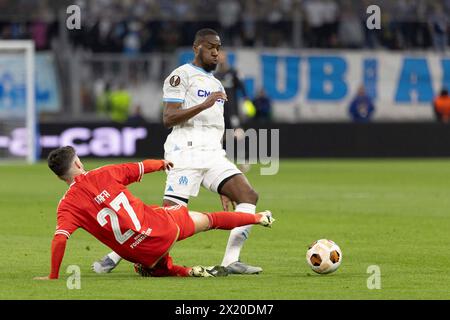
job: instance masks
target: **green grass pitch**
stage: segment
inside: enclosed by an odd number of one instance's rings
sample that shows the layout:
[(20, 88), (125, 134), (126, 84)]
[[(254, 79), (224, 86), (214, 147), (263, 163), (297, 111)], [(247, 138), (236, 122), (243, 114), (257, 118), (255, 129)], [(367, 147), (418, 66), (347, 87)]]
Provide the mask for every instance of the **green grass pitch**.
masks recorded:
[[(59, 280), (49, 282), (35, 281), (33, 277), (47, 275), (49, 271), (51, 238), (55, 228), (57, 203), (66, 190), (66, 185), (56, 179), (43, 162), (35, 166), (17, 165), (0, 166), (0, 299), (242, 299), (450, 299), (450, 293), (450, 160), (419, 160), (281, 160), (279, 174), (272, 176), (260, 176), (258, 167), (254, 166), (247, 175), (260, 196), (259, 209), (271, 209), (277, 220), (272, 229), (254, 227), (241, 255), (243, 261), (264, 267), (264, 272), (260, 275), (202, 279), (194, 278), (142, 278), (135, 274), (130, 263), (124, 262), (110, 274), (96, 275), (90, 269), (90, 264), (110, 250), (83, 230), (77, 230), (68, 242)], [(218, 230), (200, 234), (177, 244), (171, 252), (176, 263), (187, 265), (202, 264), (207, 265), (220, 264), (229, 232)], [(343, 261), (339, 270), (331, 275), (318, 275), (311, 271), (305, 261), (306, 246), (319, 238), (329, 238), (338, 243), (343, 251)], [(161, 204), (165, 176), (163, 172), (146, 175), (143, 181), (130, 187), (135, 194), (148, 203)], [(200, 196), (191, 200), (190, 208), (201, 211), (217, 211), (221, 210), (218, 196), (202, 189)], [(68, 265), (78, 265), (81, 269), (81, 289), (69, 290), (66, 285)], [(368, 289), (367, 282), (371, 274), (366, 272), (370, 265), (378, 265), (381, 271), (381, 289)], [(86, 168), (90, 169), (113, 161), (85, 161)]]

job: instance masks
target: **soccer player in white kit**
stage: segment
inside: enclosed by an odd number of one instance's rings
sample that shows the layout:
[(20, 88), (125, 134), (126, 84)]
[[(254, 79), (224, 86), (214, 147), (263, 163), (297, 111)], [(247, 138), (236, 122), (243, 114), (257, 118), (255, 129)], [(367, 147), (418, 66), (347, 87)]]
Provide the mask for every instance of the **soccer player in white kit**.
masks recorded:
[[(222, 139), (224, 132), (224, 120), (223, 113), (227, 97), (221, 82), (214, 77), (212, 73), (217, 66), (221, 41), (217, 32), (211, 29), (201, 29), (196, 33), (193, 48), (195, 55), (193, 62), (181, 66), (176, 69), (165, 79), (163, 91), (164, 110), (163, 121), (165, 126), (172, 129), (164, 145), (165, 153), (165, 160), (173, 162), (174, 166), (172, 170), (168, 172), (163, 203), (164, 206), (181, 205), (187, 206), (190, 196), (197, 196), (201, 185), (210, 190), (219, 193), (224, 210), (228, 210), (229, 204), (236, 204), (235, 211), (255, 214), (258, 195), (240, 170), (226, 158), (226, 153), (222, 146)], [(230, 234), (223, 260), (221, 264), (226, 267), (229, 273), (242, 274), (256, 274), (261, 272), (262, 268), (245, 264), (239, 260), (240, 251), (250, 232), (251, 225), (233, 229)], [(94, 271), (100, 273), (109, 272), (117, 265), (121, 258), (113, 252), (93, 264)]]

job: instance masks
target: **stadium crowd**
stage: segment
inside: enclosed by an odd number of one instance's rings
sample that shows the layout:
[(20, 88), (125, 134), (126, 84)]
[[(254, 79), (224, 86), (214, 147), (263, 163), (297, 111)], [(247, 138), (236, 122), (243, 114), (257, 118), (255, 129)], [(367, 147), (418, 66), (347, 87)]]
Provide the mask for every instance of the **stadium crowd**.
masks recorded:
[[(441, 51), (447, 47), (449, 40), (449, 33), (450, 0), (400, 0), (396, 1), (382, 0), (227, 0), (218, 1), (198, 0), (79, 0), (73, 1), (61, 0), (0, 0), (0, 39), (19, 39), (34, 38), (37, 49), (50, 49), (51, 40), (58, 35), (60, 17), (64, 16), (67, 5), (76, 4), (81, 8), (81, 18), (82, 28), (69, 34), (73, 44), (97, 52), (123, 52), (131, 54), (156, 51), (170, 51), (181, 46), (191, 46), (194, 31), (206, 26), (220, 30), (226, 46), (256, 46), (263, 47), (291, 46), (322, 48), (356, 48), (423, 49), (434, 48)], [(366, 8), (374, 3), (381, 7), (381, 30), (369, 30), (364, 26), (367, 18)], [(300, 39), (294, 39), (298, 33)]]

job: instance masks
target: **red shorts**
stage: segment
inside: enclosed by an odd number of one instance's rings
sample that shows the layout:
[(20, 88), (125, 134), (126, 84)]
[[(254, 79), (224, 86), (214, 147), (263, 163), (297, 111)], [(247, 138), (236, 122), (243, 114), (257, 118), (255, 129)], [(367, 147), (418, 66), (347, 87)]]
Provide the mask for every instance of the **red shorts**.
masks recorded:
[(163, 208), (178, 226), (180, 230), (179, 236), (177, 240), (178, 241), (182, 240), (194, 235), (195, 231), (195, 226), (193, 221), (189, 214), (188, 208), (184, 206), (180, 205), (176, 205), (172, 206)]

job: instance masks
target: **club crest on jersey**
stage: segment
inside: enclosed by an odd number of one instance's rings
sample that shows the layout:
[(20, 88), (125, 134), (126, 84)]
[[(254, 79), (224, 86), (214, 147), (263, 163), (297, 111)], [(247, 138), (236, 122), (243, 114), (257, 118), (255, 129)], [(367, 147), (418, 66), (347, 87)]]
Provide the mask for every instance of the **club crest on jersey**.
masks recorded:
[(172, 87), (175, 87), (179, 85), (181, 81), (180, 77), (178, 75), (174, 75), (170, 78), (169, 82)]
[(179, 179), (179, 184), (182, 185), (187, 185), (188, 183), (188, 178), (185, 176), (181, 176)]

